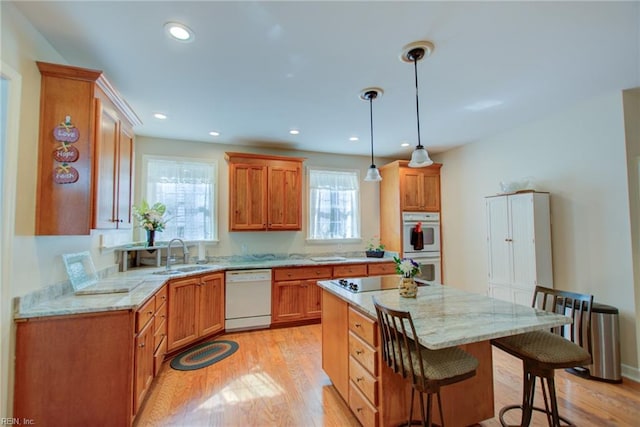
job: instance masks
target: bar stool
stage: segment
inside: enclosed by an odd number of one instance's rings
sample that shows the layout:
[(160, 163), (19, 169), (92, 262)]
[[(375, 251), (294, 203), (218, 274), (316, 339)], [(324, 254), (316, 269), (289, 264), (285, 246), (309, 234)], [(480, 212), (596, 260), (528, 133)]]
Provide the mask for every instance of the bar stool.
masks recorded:
[[(529, 426), (533, 411), (541, 412), (546, 414), (549, 426), (560, 427), (560, 421), (569, 425), (573, 425), (570, 421), (559, 415), (555, 390), (554, 373), (556, 369), (570, 368), (591, 364), (591, 309), (593, 301), (593, 295), (582, 294), (558, 290), (537, 286), (535, 290), (532, 305), (543, 310), (551, 311), (571, 317), (574, 324), (555, 328), (550, 331), (537, 331), (496, 339), (491, 341), (494, 346), (522, 360), (524, 373), (522, 405), (510, 405), (502, 408), (499, 414), (501, 425), (505, 427), (509, 426), (504, 420), (504, 416), (508, 411), (518, 408), (522, 410), (521, 426)], [(534, 406), (535, 385), (536, 377), (540, 377), (545, 405), (544, 409)]]
[[(440, 387), (458, 382), (473, 377), (478, 366), (478, 361), (475, 357), (456, 347), (437, 350), (431, 350), (419, 344), (411, 315), (408, 311), (395, 310), (381, 304), (373, 297), (374, 305), (376, 309), (381, 338), (382, 359), (397, 373), (404, 378), (410, 375), (412, 383), (411, 403), (409, 409), (407, 425), (411, 425), (415, 392), (420, 393), (421, 422), (425, 426), (432, 427), (432, 396), (436, 393), (441, 424), (444, 427), (444, 420), (440, 392)], [(424, 402), (424, 394), (427, 395), (426, 412)]]

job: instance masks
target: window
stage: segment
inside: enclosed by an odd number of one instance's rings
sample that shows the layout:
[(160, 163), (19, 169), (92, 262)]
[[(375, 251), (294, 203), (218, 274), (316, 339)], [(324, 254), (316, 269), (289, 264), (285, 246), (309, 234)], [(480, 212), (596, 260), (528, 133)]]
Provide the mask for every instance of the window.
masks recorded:
[(144, 160), (143, 173), (144, 180), (142, 192), (146, 200), (151, 204), (158, 202), (165, 204), (167, 209), (165, 216), (168, 220), (161, 237), (156, 239), (168, 240), (176, 237), (191, 241), (208, 240), (213, 240), (217, 239), (216, 172), (216, 163), (211, 161), (204, 161), (193, 159), (181, 159), (145, 156)]
[(308, 239), (315, 240), (355, 239), (360, 239), (359, 183), (359, 171), (343, 170), (329, 170), (309, 168), (308, 172), (309, 192), (309, 230)]

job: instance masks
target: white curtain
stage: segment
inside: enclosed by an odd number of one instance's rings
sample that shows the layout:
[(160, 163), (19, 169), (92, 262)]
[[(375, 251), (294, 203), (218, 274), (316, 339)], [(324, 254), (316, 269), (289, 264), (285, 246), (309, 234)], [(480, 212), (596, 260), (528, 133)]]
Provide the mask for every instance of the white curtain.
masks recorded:
[(147, 166), (146, 199), (150, 204), (158, 202), (165, 204), (167, 208), (165, 216), (168, 220), (164, 232), (155, 237), (159, 240), (167, 240), (177, 237), (187, 240), (211, 240), (215, 238), (215, 208), (214, 204), (215, 174), (215, 164), (183, 160), (157, 159), (148, 159)]
[(357, 171), (341, 171), (309, 169), (309, 239), (348, 239), (360, 237), (359, 198), (359, 180)]

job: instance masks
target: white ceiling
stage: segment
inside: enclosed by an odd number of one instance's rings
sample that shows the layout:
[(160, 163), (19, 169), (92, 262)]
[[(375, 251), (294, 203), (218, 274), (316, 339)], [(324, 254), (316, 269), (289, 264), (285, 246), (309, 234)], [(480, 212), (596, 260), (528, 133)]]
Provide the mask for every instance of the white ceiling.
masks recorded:
[[(403, 46), (416, 40), (430, 40), (436, 45), (432, 56), (418, 63), (422, 143), (431, 152), (439, 152), (495, 134), (549, 114), (597, 94), (640, 86), (640, 2), (344, 2), (340, 1), (256, 2), (187, 2), (183, 1), (101, 2), (20, 1), (15, 5), (71, 65), (104, 70), (109, 80), (119, 90), (144, 122), (135, 132), (139, 135), (185, 140), (266, 146), (300, 150), (369, 155), (369, 105), (357, 97), (362, 89), (373, 85), (384, 89), (385, 95), (373, 102), (375, 156), (406, 158), (411, 150), (399, 147), (401, 142), (417, 143), (413, 66), (398, 60)], [(192, 28), (197, 36), (192, 44), (169, 41), (162, 26), (169, 21), (179, 21)], [(163, 122), (152, 117), (155, 112), (164, 112), (170, 117)], [(301, 129), (298, 136), (288, 134), (290, 128)], [(212, 129), (222, 133), (216, 138), (207, 134)], [(475, 106), (499, 104), (479, 111)], [(350, 136), (359, 136), (360, 142), (349, 142)]]

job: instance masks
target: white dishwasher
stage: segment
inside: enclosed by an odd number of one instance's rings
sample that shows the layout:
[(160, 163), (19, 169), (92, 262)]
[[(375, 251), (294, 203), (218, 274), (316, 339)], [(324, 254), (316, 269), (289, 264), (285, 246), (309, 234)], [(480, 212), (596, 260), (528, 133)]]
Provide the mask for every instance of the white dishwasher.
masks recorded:
[(226, 271), (225, 292), (225, 327), (226, 331), (255, 329), (269, 327), (271, 322), (271, 269), (259, 269), (257, 270)]

